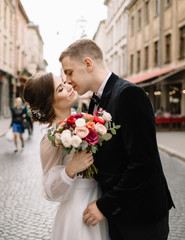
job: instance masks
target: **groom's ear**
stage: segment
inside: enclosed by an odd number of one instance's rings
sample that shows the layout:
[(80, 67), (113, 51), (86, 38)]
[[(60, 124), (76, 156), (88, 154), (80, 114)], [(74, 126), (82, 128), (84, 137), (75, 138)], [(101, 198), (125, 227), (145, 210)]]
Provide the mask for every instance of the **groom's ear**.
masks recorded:
[(91, 58), (87, 57), (86, 56), (83, 60), (84, 67), (86, 68), (87, 72), (91, 72), (93, 68), (93, 62)]

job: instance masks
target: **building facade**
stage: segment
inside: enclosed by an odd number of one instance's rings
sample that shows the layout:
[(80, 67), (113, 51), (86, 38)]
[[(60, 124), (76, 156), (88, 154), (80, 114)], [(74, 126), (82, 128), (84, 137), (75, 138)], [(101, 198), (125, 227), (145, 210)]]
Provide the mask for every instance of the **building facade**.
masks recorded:
[(9, 107), (13, 100), (13, 98), (15, 94), (15, 88), (13, 84), (15, 83), (15, 50), (14, 52), (15, 44), (15, 21), (16, 17), (15, 8), (15, 3), (14, 1), (10, 1), (0, 0), (0, 116), (9, 117), (10, 115), (10, 109)]
[(106, 48), (105, 51), (105, 59), (107, 64), (111, 71), (112, 71), (116, 72), (119, 76), (124, 77), (126, 77), (128, 68), (127, 67), (128, 60), (127, 59), (128, 54), (127, 53), (127, 43), (128, 21), (128, 16), (126, 7), (130, 1), (128, 0), (124, 1), (120, 0), (107, 0), (103, 3), (107, 6), (107, 17), (105, 25), (106, 44), (104, 44)]
[(128, 80), (132, 81), (143, 87), (149, 96), (153, 104), (155, 111), (161, 108), (172, 114), (185, 114), (185, 96), (184, 92), (185, 86), (185, 51), (184, 47), (185, 41), (185, 17), (184, 13), (185, 9), (185, 5), (183, 0), (171, 1), (173, 0), (138, 0), (136, 1), (131, 1), (127, 7), (129, 16), (128, 39)]
[(27, 39), (26, 56), (26, 60), (25, 67), (30, 74), (35, 74), (39, 71), (45, 71), (46, 65), (46, 63), (44, 59), (43, 58), (43, 47), (44, 43), (40, 34), (39, 27), (39, 26), (31, 22), (30, 21), (27, 27), (27, 36), (26, 34)]
[(93, 37), (93, 39), (98, 45), (101, 49), (103, 53), (103, 54), (105, 58), (105, 53), (106, 49), (105, 42), (106, 41), (105, 36), (106, 36), (105, 31), (105, 20), (102, 20), (99, 24), (99, 25), (96, 32)]
[[(22, 5), (20, 0), (0, 0), (0, 117), (10, 117), (10, 107), (13, 106), (13, 103), (16, 96), (21, 96), (24, 83), (28, 76), (30, 76), (41, 70), (45, 70), (46, 66), (45, 62), (43, 58), (43, 41), (40, 35), (38, 27), (33, 26), (30, 26), (30, 22), (26, 13)], [(34, 54), (35, 60), (34, 62), (35, 66), (31, 66), (30, 60)], [(32, 48), (29, 47), (32, 45)]]
[(152, 102), (155, 111), (161, 108), (172, 114), (180, 114), (185, 115), (185, 13), (185, 7), (184, 0), (178, 0), (174, 1), (170, 0), (105, 0), (104, 3), (107, 7), (107, 18), (105, 22), (105, 41), (103, 45), (106, 46), (105, 55), (106, 62), (110, 69), (122, 77), (144, 88)]

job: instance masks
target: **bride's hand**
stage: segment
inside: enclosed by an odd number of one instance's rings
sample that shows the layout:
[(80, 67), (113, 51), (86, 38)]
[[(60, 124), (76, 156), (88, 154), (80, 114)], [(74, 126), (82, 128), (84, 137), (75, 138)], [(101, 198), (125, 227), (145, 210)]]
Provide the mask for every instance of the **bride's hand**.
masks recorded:
[(90, 166), (92, 165), (94, 161), (92, 152), (82, 151), (78, 153), (75, 153), (73, 157), (69, 163), (66, 167), (66, 172), (69, 177), (74, 178), (75, 174), (76, 174), (85, 170)]

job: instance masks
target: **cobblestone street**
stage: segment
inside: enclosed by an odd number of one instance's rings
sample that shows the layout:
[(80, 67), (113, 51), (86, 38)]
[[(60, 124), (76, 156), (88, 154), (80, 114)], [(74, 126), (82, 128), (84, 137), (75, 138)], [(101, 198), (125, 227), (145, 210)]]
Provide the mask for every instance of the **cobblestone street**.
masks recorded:
[[(49, 237), (57, 205), (44, 199), (42, 191), (41, 173), (41, 169), (39, 155), (39, 145), (41, 137), (41, 131), (37, 124), (34, 127), (34, 134), (31, 138), (27, 138), (25, 142), (25, 147), (17, 153), (14, 153), (14, 146), (12, 142), (8, 142), (4, 137), (0, 138), (0, 215), (0, 240), (22, 240), (49, 240)], [(161, 153), (162, 162), (163, 164), (165, 173), (176, 207), (177, 208), (170, 211), (170, 226), (171, 230), (169, 240), (185, 240), (185, 163), (173, 157), (169, 157), (166, 153)]]
[(24, 149), (15, 154), (14, 151), (14, 144), (9, 142), (4, 138), (0, 139), (1, 150), (0, 151), (0, 200), (0, 240), (10, 239), (11, 240), (18, 240), (22, 239), (27, 240), (49, 240), (49, 237), (53, 220), (55, 214), (56, 204), (45, 200), (42, 194), (41, 169), (39, 155), (39, 144), (41, 137), (40, 131), (36, 124), (34, 134), (31, 138), (26, 140)]

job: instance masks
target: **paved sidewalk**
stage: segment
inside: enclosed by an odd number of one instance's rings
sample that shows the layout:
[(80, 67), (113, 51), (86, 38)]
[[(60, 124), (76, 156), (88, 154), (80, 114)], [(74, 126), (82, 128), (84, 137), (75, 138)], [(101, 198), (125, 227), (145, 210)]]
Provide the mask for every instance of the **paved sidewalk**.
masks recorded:
[(185, 161), (185, 131), (164, 131), (166, 132), (160, 131), (162, 132), (157, 132), (157, 137), (158, 145), (159, 149), (168, 153), (169, 155), (177, 157)]
[(11, 118), (0, 118), (0, 137), (4, 135), (5, 135), (8, 130), (8, 129), (10, 126), (11, 122)]

